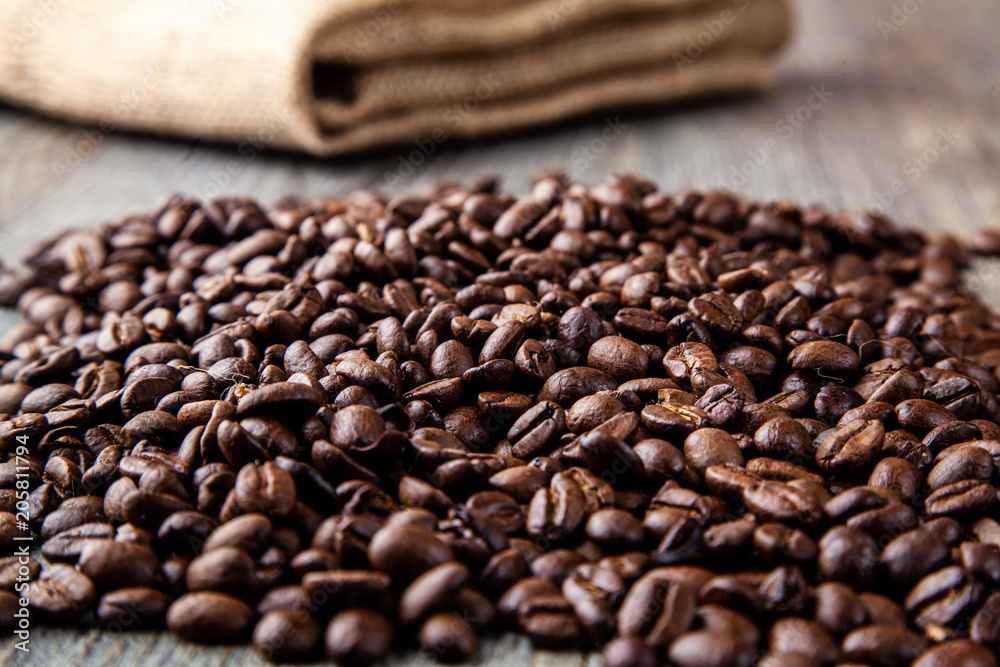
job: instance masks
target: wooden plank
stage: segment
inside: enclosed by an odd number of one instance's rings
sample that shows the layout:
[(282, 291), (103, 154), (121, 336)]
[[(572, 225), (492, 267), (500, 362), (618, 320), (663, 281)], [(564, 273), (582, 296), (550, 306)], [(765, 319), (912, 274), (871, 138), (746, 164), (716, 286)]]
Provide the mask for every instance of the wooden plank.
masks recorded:
[[(482, 173), (499, 173), (507, 190), (524, 191), (537, 169), (563, 165), (577, 179), (592, 185), (612, 171), (635, 171), (655, 179), (664, 189), (729, 187), (749, 197), (823, 203), (835, 209), (860, 209), (882, 200), (891, 218), (924, 230), (943, 229), (960, 234), (1000, 223), (1000, 190), (997, 186), (1000, 140), (997, 111), (1000, 100), (1000, 47), (993, 32), (1000, 23), (1000, 5), (992, 0), (960, 0), (926, 4), (884, 37), (879, 26), (892, 25), (894, 0), (803, 0), (797, 4), (799, 31), (781, 60), (772, 90), (752, 98), (698, 103), (660, 114), (653, 111), (607, 114), (509, 138), (441, 146), (400, 183), (386, 185), (386, 174), (395, 172), (412, 147), (341, 160), (322, 160), (282, 153), (243, 157), (233, 148), (115, 133), (95, 139), (94, 131), (0, 107), (0, 261), (10, 264), (41, 235), (72, 227), (98, 224), (132, 212), (149, 211), (173, 192), (249, 194), (267, 203), (290, 192), (312, 197), (342, 194), (359, 187), (374, 187), (391, 193), (421, 188), (438, 179), (464, 180)], [(248, 647), (199, 647), (179, 642), (166, 633), (113, 633), (34, 627), (34, 651), (25, 664), (112, 664), (160, 665), (172, 662), (207, 665), (264, 664)], [(534, 652), (525, 639), (507, 635), (484, 642), (474, 665), (598, 665), (597, 654)], [(1000, 262), (979, 259), (969, 276), (973, 290), (993, 304), (1000, 302)], [(802, 110), (814, 87), (833, 94), (816, 109)], [(0, 643), (0, 664), (21, 664), (11, 641)], [(395, 654), (389, 664), (430, 664), (413, 651)], [(622, 122), (622, 133), (610, 141), (600, 140), (608, 120)], [(767, 146), (776, 146), (757, 167), (745, 162)], [(884, 195), (898, 179), (904, 191), (891, 202)], [(797, 112), (806, 119), (794, 127), (784, 118)], [(942, 132), (955, 138), (950, 144), (933, 145)], [(14, 319), (6, 312), (0, 316), (0, 332)], [(223, 177), (232, 161), (237, 174)], [(744, 163), (748, 175), (733, 177)]]

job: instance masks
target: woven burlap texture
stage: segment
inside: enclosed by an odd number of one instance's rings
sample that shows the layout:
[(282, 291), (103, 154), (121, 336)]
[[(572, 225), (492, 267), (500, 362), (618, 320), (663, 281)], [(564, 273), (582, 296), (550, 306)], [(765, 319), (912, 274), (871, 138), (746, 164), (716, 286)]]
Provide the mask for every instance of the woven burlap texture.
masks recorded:
[(0, 41), (0, 98), (111, 131), (122, 128), (236, 143), (265, 144), (327, 155), (429, 138), (472, 137), (545, 123), (584, 113), (619, 112), (636, 105), (654, 105), (709, 95), (756, 90), (767, 84), (769, 54), (787, 38), (791, 19), (784, 0), (0, 0), (0, 17), (7, 31)]

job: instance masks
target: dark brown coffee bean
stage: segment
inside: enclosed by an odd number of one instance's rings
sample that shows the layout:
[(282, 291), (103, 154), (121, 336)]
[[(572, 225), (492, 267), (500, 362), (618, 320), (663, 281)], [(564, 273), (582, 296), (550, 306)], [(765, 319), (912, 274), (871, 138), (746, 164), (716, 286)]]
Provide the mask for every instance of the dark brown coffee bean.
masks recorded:
[(979, 447), (973, 446), (955, 450), (946, 456), (939, 458), (936, 464), (927, 475), (927, 486), (933, 491), (953, 483), (965, 480), (988, 480), (993, 472), (994, 466), (992, 457), (988, 451)]
[(926, 647), (926, 642), (918, 635), (908, 630), (887, 625), (873, 624), (856, 629), (845, 637), (841, 646), (845, 659), (856, 660), (870, 664), (888, 667), (895, 665), (908, 664), (918, 656)]
[(669, 568), (660, 568), (649, 572), (638, 580), (627, 593), (618, 613), (618, 625), (620, 633), (642, 637), (649, 646), (662, 648), (687, 629), (695, 618), (696, 591), (694, 587), (677, 582), (670, 576)]
[(24, 591), (24, 598), (28, 600), (28, 609), (41, 619), (56, 624), (75, 621), (90, 609), (96, 600), (96, 592), (93, 582), (85, 575), (66, 565), (54, 564), (44, 569), (38, 579), (29, 583)]
[(404, 580), (411, 580), (428, 570), (453, 559), (452, 550), (431, 532), (404, 525), (386, 526), (374, 535), (368, 548), (368, 556), (373, 567)]
[(566, 429), (566, 422), (565, 411), (558, 404), (551, 401), (541, 401), (518, 418), (511, 427), (507, 434), (509, 440), (511, 444), (510, 451), (512, 455), (522, 459), (529, 459), (535, 456), (548, 453)]
[(256, 584), (253, 561), (247, 552), (237, 547), (223, 546), (204, 552), (193, 560), (188, 567), (186, 575), (187, 588), (191, 591), (208, 590), (221, 592), (235, 597), (248, 598), (255, 596)]
[(972, 579), (960, 566), (949, 566), (923, 577), (909, 592), (904, 601), (905, 610), (913, 617), (915, 625), (924, 629), (935, 626), (949, 625), (964, 617), (982, 598), (984, 591), (983, 583)]
[(754, 444), (763, 455), (779, 458), (804, 460), (809, 457), (812, 444), (812, 440), (807, 429), (800, 423), (794, 419), (783, 417), (777, 417), (766, 422), (754, 432)]
[(986, 648), (966, 640), (958, 639), (941, 643), (929, 649), (913, 662), (913, 667), (994, 667), (997, 663), (996, 656)]
[(866, 623), (867, 613), (858, 594), (848, 586), (839, 582), (826, 582), (816, 586), (814, 593), (814, 620), (829, 633), (837, 638)]
[(898, 421), (903, 427), (921, 436), (926, 434), (935, 428), (955, 421), (955, 416), (952, 412), (932, 401), (924, 399), (911, 399), (900, 402), (895, 408)]
[(847, 346), (833, 341), (816, 341), (802, 344), (792, 350), (788, 357), (788, 363), (793, 370), (815, 370), (833, 374), (838, 373), (848, 373), (857, 369), (859, 365), (859, 358), (856, 352)]
[(879, 558), (878, 548), (870, 536), (858, 529), (845, 526), (837, 526), (826, 532), (818, 543), (820, 550), (817, 563), (818, 575), (825, 581), (838, 581), (859, 588), (870, 588), (875, 579)]
[(672, 642), (667, 652), (667, 656), (671, 663), (680, 667), (693, 667), (697, 666), (714, 667), (729, 665), (749, 664), (755, 651), (749, 647), (740, 644), (736, 637), (720, 631), (696, 630), (683, 633)]
[(816, 451), (815, 458), (817, 465), (824, 470), (834, 472), (864, 468), (872, 462), (881, 450), (885, 435), (884, 427), (881, 422), (874, 420), (867, 421), (857, 420), (837, 428), (822, 438)]
[(965, 480), (943, 486), (932, 493), (926, 498), (925, 503), (926, 512), (932, 516), (947, 516), (960, 517), (977, 516), (988, 510), (996, 502), (996, 495), (992, 485), (976, 480)]
[(571, 407), (580, 398), (602, 391), (616, 389), (619, 383), (613, 378), (600, 370), (584, 367), (574, 367), (561, 370), (555, 373), (546, 380), (536, 398), (540, 401), (552, 401), (564, 409)]
[(817, 662), (823, 664), (835, 662), (839, 657), (840, 651), (838, 646), (830, 636), (817, 622), (799, 618), (784, 618), (779, 620), (771, 627), (768, 644), (771, 651), (775, 653), (795, 653), (807, 655)]
[(324, 641), (327, 655), (341, 663), (367, 665), (381, 661), (392, 650), (395, 639), (395, 631), (390, 621), (377, 612), (366, 609), (351, 609), (340, 612), (332, 619), (325, 632)]
[(611, 376), (620, 383), (626, 381), (639, 378), (645, 375), (648, 364), (648, 357), (645, 351), (636, 343), (626, 338), (619, 336), (608, 336), (595, 341), (589, 349), (587, 359), (588, 365)]
[(888, 489), (894, 492), (905, 502), (911, 502), (916, 499), (923, 481), (923, 477), (916, 465), (903, 459), (891, 457), (881, 459), (873, 470), (868, 482), (869, 485)]
[(478, 642), (473, 628), (458, 613), (439, 613), (432, 616), (425, 621), (419, 632), (419, 639), (423, 654), (442, 662), (463, 662), (473, 657), (478, 649)]
[(761, 521), (777, 521), (807, 528), (815, 527), (822, 520), (823, 512), (817, 500), (789, 484), (769, 481), (764, 481), (752, 486), (743, 487), (742, 498), (748, 509)]
[(742, 466), (744, 462), (743, 457), (735, 440), (725, 431), (715, 428), (701, 428), (688, 435), (684, 442), (684, 456), (691, 468), (700, 475), (704, 475), (706, 469), (711, 466), (724, 465)]
[(925, 575), (936, 570), (948, 562), (950, 554), (950, 548), (940, 537), (926, 530), (915, 529), (906, 532), (893, 539), (885, 547), (880, 558), (882, 569), (893, 583), (905, 585), (914, 583)]
[(640, 639), (636, 637), (619, 637), (605, 645), (603, 652), (604, 667), (656, 667), (659, 663), (655, 650), (647, 645)]
[(155, 588), (145, 587), (133, 587), (131, 588), (121, 588), (110, 592), (101, 597), (97, 611), (97, 618), (102, 627), (112, 632), (135, 629), (157, 628), (162, 626), (171, 602), (169, 597)]
[(232, 596), (213, 591), (199, 591), (185, 594), (171, 604), (166, 615), (166, 622), (169, 629), (184, 640), (203, 644), (222, 643), (231, 643), (242, 640), (249, 636), (256, 616), (252, 609), (244, 602)]
[(151, 549), (142, 545), (126, 542), (107, 540), (88, 540), (80, 552), (79, 565), (80, 571), (85, 574), (99, 587), (105, 589), (125, 588), (140, 586), (146, 587), (154, 586), (160, 578), (160, 563)]
[(315, 617), (302, 610), (279, 609), (267, 612), (259, 620), (253, 630), (252, 641), (255, 650), (265, 658), (279, 662), (290, 662), (306, 660), (315, 656), (320, 646), (322, 635), (322, 627)]

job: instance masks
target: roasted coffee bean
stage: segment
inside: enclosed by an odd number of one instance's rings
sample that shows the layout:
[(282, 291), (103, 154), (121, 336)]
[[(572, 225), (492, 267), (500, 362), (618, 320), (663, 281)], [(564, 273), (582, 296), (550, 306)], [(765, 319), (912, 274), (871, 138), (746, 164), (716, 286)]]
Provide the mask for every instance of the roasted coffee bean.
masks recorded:
[(38, 579), (30, 582), (24, 590), (24, 599), (28, 600), (28, 609), (40, 618), (56, 624), (70, 622), (78, 619), (91, 608), (96, 600), (96, 592), (93, 582), (85, 575), (67, 565), (55, 564), (44, 569)]
[(958, 287), (969, 251), (952, 238), (896, 229), (884, 217), (744, 202), (724, 193), (661, 193), (645, 179), (621, 174), (590, 190), (551, 172), (522, 199), (496, 193), (493, 180), (433, 186), (424, 195), (386, 199), (369, 190), (320, 203), (287, 198), (266, 211), (246, 198), (172, 199), (162, 211), (42, 244), (22, 274), (0, 269), (0, 303), (15, 304), (27, 319), (0, 340), (0, 475), (0, 547), (14, 552), (27, 523), (50, 567), (16, 556), (0, 560), (0, 605), (11, 619), (21, 592), (33, 616), (46, 623), (77, 622), (91, 612), (109, 630), (166, 625), (183, 638), (204, 642), (247, 641), (272, 660), (313, 660), (321, 643), (336, 661), (375, 662), (392, 650), (397, 631), (436, 660), (469, 660), (499, 615), (541, 648), (604, 646), (607, 664), (741, 665), (864, 664), (994, 664), (966, 638), (990, 648), (1000, 642), (1000, 598), (989, 594), (1000, 579), (1000, 525), (991, 518), (1000, 453), (995, 315)]
[(701, 428), (688, 435), (684, 442), (684, 456), (691, 468), (700, 475), (704, 475), (706, 469), (711, 466), (724, 465), (742, 466), (744, 462), (742, 454), (736, 441), (725, 431), (715, 428)]
[(834, 662), (839, 658), (840, 652), (839, 647), (825, 630), (816, 622), (799, 618), (784, 618), (778, 620), (771, 628), (769, 635), (768, 646), (773, 653), (796, 653), (808, 656), (818, 663), (825, 664)]
[(255, 596), (256, 584), (253, 560), (247, 552), (237, 547), (223, 546), (204, 552), (193, 560), (187, 568), (186, 583), (188, 590), (193, 591), (207, 590), (221, 592), (235, 597), (248, 598)]
[(941, 643), (931, 648), (913, 662), (913, 667), (994, 667), (998, 664), (995, 655), (989, 650), (970, 641), (958, 639)]
[(368, 548), (368, 557), (373, 567), (403, 579), (412, 579), (428, 570), (452, 559), (452, 552), (448, 545), (436, 537), (435, 533), (404, 525), (395, 525), (385, 527), (374, 535)]
[(292, 662), (306, 660), (315, 656), (320, 646), (322, 635), (322, 627), (315, 617), (303, 610), (279, 609), (264, 613), (253, 629), (252, 642), (256, 651), (265, 658), (278, 662)]
[(939, 456), (938, 461), (927, 475), (927, 486), (933, 491), (953, 483), (965, 480), (988, 480), (992, 474), (994, 468), (993, 459), (988, 451), (980, 447), (972, 446), (954, 450), (943, 457)]
[(926, 498), (925, 503), (926, 512), (931, 516), (944, 516), (962, 517), (977, 516), (989, 510), (996, 501), (995, 491), (990, 484), (976, 480), (964, 480), (940, 487)]
[(163, 625), (171, 600), (166, 594), (154, 588), (146, 587), (133, 587), (131, 588), (120, 588), (101, 597), (96, 614), (101, 626), (111, 631), (134, 629), (159, 628)]
[(350, 609), (341, 612), (332, 619), (326, 629), (324, 637), (324, 643), (327, 655), (341, 663), (367, 665), (381, 661), (392, 649), (395, 639), (395, 633), (392, 623), (380, 613), (366, 609)]
[(619, 637), (605, 645), (603, 652), (603, 659), (606, 667), (656, 667), (659, 663), (657, 655), (654, 649), (650, 647), (640, 639), (636, 637)]
[(543, 385), (537, 397), (539, 401), (551, 401), (566, 409), (581, 398), (598, 392), (617, 388), (618, 382), (613, 378), (600, 370), (584, 367), (574, 367), (558, 371), (548, 378)]
[(256, 616), (254, 612), (247, 604), (232, 596), (213, 591), (199, 591), (185, 594), (173, 602), (167, 611), (166, 622), (169, 629), (184, 640), (203, 644), (220, 643), (232, 643), (249, 637)]
[(619, 633), (642, 637), (647, 644), (655, 648), (663, 648), (690, 626), (695, 616), (696, 588), (674, 578), (668, 568), (660, 568), (651, 571), (636, 581), (625, 597), (618, 612)]
[(859, 419), (839, 427), (823, 436), (816, 451), (815, 458), (817, 464), (821, 469), (832, 472), (865, 468), (872, 462), (881, 450), (885, 435), (883, 423), (875, 420), (864, 421)]
[(127, 542), (97, 539), (88, 541), (81, 549), (78, 568), (85, 574), (100, 588), (109, 589), (142, 586), (148, 587), (157, 584), (160, 577), (160, 563), (151, 549), (143, 545)]
[(648, 365), (648, 355), (642, 347), (629, 339), (619, 336), (608, 336), (595, 341), (589, 348), (587, 359), (588, 365), (606, 373), (620, 383), (645, 376)]
[(823, 511), (817, 499), (787, 483), (763, 481), (755, 485), (743, 487), (742, 498), (748, 509), (761, 521), (777, 521), (807, 528), (815, 527), (822, 520)]
[(442, 662), (460, 662), (468, 660), (475, 655), (478, 649), (478, 643), (474, 630), (467, 621), (457, 614), (451, 613), (438, 613), (426, 620), (420, 630), (419, 637), (421, 647), (424, 654)]
[(820, 549), (817, 564), (818, 575), (825, 581), (838, 581), (862, 589), (870, 588), (875, 580), (879, 557), (878, 549), (873, 539), (859, 529), (845, 526), (838, 526), (827, 531), (818, 543)]

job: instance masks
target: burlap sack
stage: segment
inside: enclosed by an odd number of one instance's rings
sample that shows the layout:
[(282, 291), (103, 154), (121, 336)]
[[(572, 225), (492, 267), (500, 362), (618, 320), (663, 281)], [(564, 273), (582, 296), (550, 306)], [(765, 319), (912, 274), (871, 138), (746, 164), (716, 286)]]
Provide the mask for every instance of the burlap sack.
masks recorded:
[(756, 90), (768, 82), (767, 55), (787, 38), (790, 20), (785, 0), (0, 0), (0, 98), (96, 126), (104, 132), (127, 128), (259, 146), (266, 144), (330, 155), (380, 145), (476, 136), (554, 121), (577, 113), (618, 112), (632, 105), (654, 105), (713, 94)]

